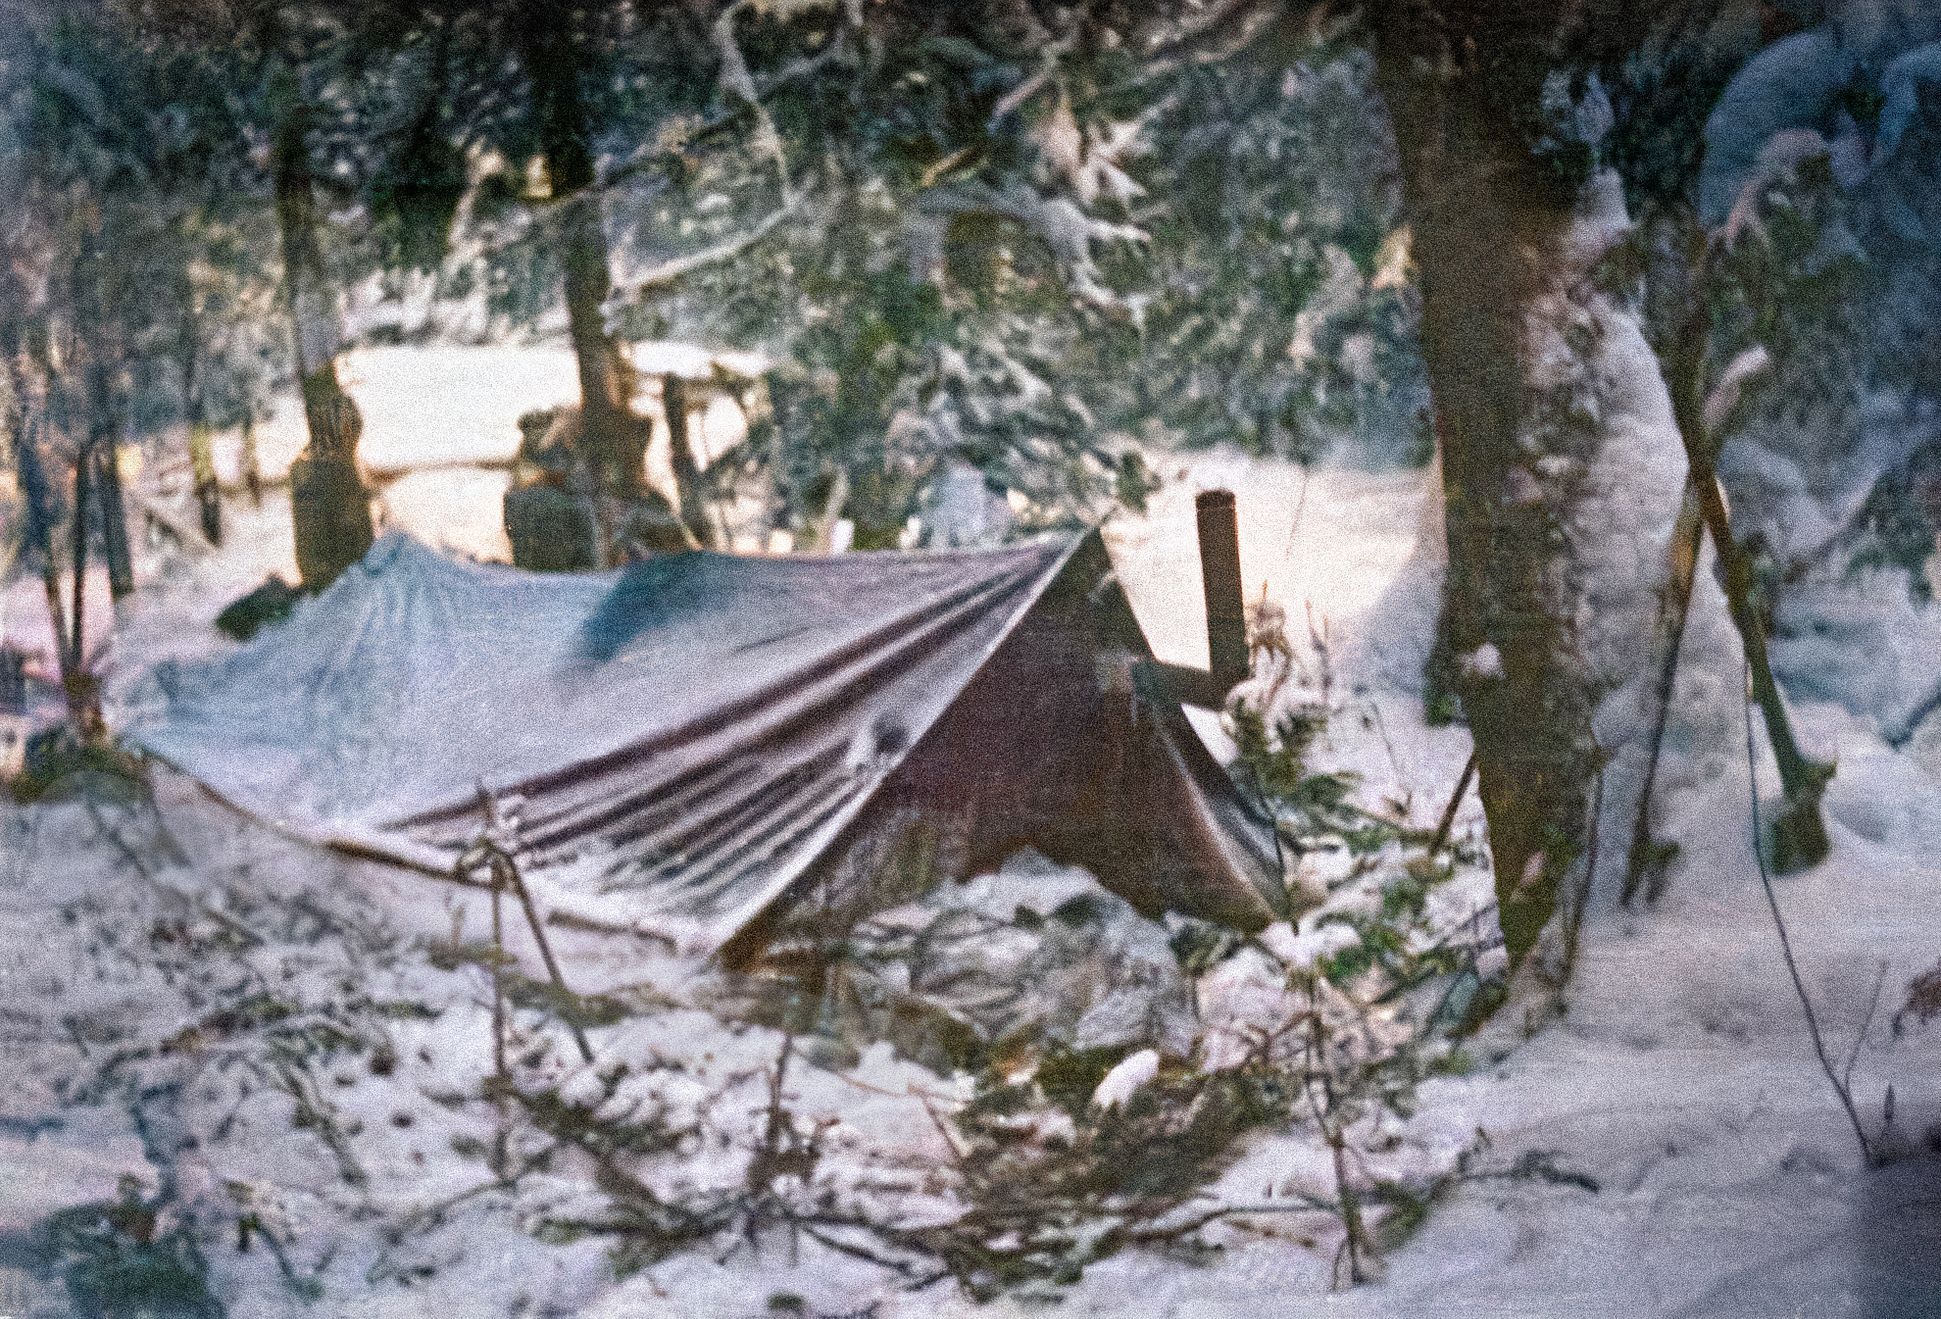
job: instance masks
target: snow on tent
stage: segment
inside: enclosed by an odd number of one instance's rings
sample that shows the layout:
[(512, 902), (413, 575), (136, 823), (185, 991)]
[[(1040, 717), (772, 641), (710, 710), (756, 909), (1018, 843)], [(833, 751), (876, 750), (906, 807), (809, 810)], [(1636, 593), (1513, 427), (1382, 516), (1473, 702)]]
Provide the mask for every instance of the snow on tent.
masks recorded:
[(152, 702), (129, 731), (134, 740), (242, 809), (310, 840), (446, 874), (481, 826), (481, 789), (519, 799), (525, 861), (557, 892), (576, 895), (689, 946), (741, 957), (780, 933), (836, 930), (945, 876), (966, 877), (1025, 846), (1091, 870), (1133, 904), (1259, 926), (1281, 905), (1273, 837), (1191, 729), (1180, 706), (1181, 683), (1222, 694), (1232, 683), (1238, 591), (1237, 550), (1223, 590), (1227, 678), (1155, 664), (1096, 532), (998, 550), (805, 557), (670, 553), (602, 574), (539, 574), (451, 559), (395, 533), (283, 625), (219, 661), (156, 670)]

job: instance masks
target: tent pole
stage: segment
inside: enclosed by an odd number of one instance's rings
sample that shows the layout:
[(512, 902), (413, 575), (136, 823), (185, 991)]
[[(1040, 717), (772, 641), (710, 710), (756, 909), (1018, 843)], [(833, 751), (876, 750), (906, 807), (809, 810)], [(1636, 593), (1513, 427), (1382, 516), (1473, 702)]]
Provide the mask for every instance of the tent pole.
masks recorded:
[(1231, 490), (1206, 490), (1196, 496), (1195, 507), (1204, 600), (1206, 607), (1210, 671), (1223, 703), (1227, 693), (1250, 676), (1251, 669), (1241, 577), (1236, 498)]
[(1206, 618), (1209, 662), (1205, 669), (1150, 659), (1140, 669), (1163, 691), (1179, 702), (1220, 712), (1234, 688), (1251, 677), (1252, 663), (1241, 580), (1236, 497), (1230, 490), (1200, 491), (1195, 500), (1196, 526)]

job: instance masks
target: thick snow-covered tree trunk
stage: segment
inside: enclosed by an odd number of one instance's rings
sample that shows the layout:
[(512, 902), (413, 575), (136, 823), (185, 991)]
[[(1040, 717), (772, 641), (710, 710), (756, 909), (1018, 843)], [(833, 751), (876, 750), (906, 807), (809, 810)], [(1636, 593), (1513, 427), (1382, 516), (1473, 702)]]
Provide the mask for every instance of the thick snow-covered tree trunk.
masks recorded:
[(358, 408), (336, 377), (336, 358), (343, 345), (338, 297), (323, 261), (315, 192), (305, 141), (308, 116), (292, 72), (281, 89), (278, 122), (272, 153), (274, 199), (284, 265), (284, 302), (291, 322), (294, 360), (310, 442), (292, 469), (292, 512), (296, 559), (304, 583), (315, 590), (328, 584), (369, 549), (374, 537), (368, 497), (356, 460), (362, 421)]
[(1639, 696), (1685, 472), (1664, 382), (1633, 313), (1597, 286), (1591, 272), (1629, 229), (1617, 180), (1557, 153), (1539, 126), (1541, 112), (1573, 114), (1594, 148), (1596, 110), (1551, 71), (1546, 17), (1505, 1), (1464, 32), (1427, 14), (1427, 6), (1397, 5), (1376, 22), (1378, 78), (1397, 138), (1423, 299), (1422, 344), (1441, 434), (1448, 559), (1448, 621), (1457, 686), (1474, 735), (1504, 936), (1517, 964), (1541, 948), (1540, 970), (1563, 972), (1595, 877), (1618, 881), (1649, 735)]
[(612, 292), (610, 257), (593, 149), (593, 121), (581, 89), (588, 72), (572, 11), (527, 4), (517, 15), (517, 50), (530, 86), (532, 111), (552, 197), (558, 206), (558, 249), (569, 329), (582, 396), (580, 448), (592, 473), (601, 557), (613, 563), (635, 549), (701, 544), (706, 524), (683, 521), (672, 509), (689, 510), (699, 496), (693, 473), (676, 468), (673, 507), (645, 482), (645, 459), (652, 425), (633, 408), (637, 375), (606, 323), (606, 304)]

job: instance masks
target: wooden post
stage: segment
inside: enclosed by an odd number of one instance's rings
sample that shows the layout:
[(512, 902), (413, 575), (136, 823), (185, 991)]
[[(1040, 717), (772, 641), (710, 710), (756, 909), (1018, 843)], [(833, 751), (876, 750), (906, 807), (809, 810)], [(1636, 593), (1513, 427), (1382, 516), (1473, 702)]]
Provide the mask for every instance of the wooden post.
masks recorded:
[(1196, 518), (1209, 643), (1209, 669), (1224, 701), (1225, 694), (1249, 676), (1251, 671), (1241, 579), (1235, 494), (1226, 490), (1207, 490), (1196, 496)]
[(1155, 660), (1142, 663), (1141, 671), (1172, 699), (1211, 710), (1223, 710), (1233, 689), (1252, 674), (1252, 661), (1241, 582), (1236, 499), (1230, 490), (1207, 490), (1196, 496), (1196, 522), (1210, 662), (1204, 670)]

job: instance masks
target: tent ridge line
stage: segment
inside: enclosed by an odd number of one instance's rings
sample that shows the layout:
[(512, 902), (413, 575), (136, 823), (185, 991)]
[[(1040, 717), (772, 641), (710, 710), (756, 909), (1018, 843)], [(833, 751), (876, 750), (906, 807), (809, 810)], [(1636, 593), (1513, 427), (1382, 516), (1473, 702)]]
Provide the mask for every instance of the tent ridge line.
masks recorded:
[[(902, 616), (900, 628), (881, 628), (872, 637), (893, 636), (896, 644), (850, 673), (855, 658), (882, 647), (858, 646), (843, 650), (843, 661), (819, 665), (816, 682), (835, 684), (806, 707), (788, 711), (763, 727), (763, 739), (793, 732), (819, 712), (840, 705), (844, 696), (897, 661), (916, 664), (935, 652), (954, 623), (987, 607), (986, 596), (1016, 593), (1019, 584), (994, 578), (960, 592), (947, 602)], [(777, 684), (697, 721), (688, 729), (629, 746), (582, 764), (585, 778), (591, 781), (637, 761), (703, 745), (746, 706), (753, 711), (770, 709)], [(576, 831), (609, 823), (633, 808), (624, 798), (587, 798), (532, 817), (526, 832), (539, 846), (554, 845)], [(505, 789), (509, 792), (528, 794), (563, 785), (529, 780)], [(464, 812), (453, 810), (448, 818), (461, 818)]]
[[(778, 687), (799, 687), (805, 676), (798, 672), (647, 740), (622, 745), (571, 767), (545, 771), (504, 786), (506, 792), (534, 793), (571, 783), (576, 778), (614, 769), (641, 755), (658, 754), (706, 736), (723, 722), (771, 701)], [(1001, 577), (993, 577), (955, 590), (916, 609), (909, 610), (824, 657), (809, 672), (812, 680), (826, 676), (910, 629), (913, 622), (920, 626), (925, 615), (957, 610), (1003, 581)], [(385, 827), (400, 829), (455, 820), (475, 809), (470, 802), (454, 802), (428, 807), (388, 822)]]

